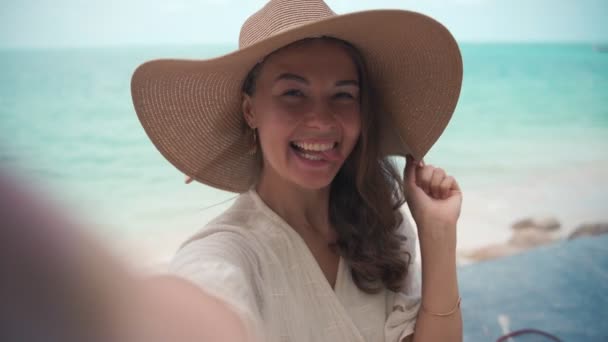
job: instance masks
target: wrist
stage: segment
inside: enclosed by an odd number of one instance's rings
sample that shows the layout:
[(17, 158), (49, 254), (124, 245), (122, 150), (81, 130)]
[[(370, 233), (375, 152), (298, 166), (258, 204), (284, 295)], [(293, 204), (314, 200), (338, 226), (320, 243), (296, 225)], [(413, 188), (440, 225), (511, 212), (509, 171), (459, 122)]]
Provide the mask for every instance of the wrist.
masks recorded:
[(456, 224), (440, 223), (437, 222), (432, 224), (418, 225), (418, 237), (422, 254), (425, 251), (432, 251), (433, 253), (439, 251), (453, 251), (455, 254), (456, 246)]
[(422, 295), (422, 302), (424, 307), (433, 312), (445, 312), (449, 311), (457, 300), (459, 296), (457, 268), (455, 258), (450, 256), (441, 257), (422, 259), (422, 275), (421, 279)]
[(450, 271), (455, 272), (457, 263), (457, 260), (455, 242), (446, 240), (420, 241), (421, 265), (423, 269), (423, 274), (425, 271), (427, 275), (431, 273), (444, 273)]
[(442, 277), (445, 275), (449, 275), (456, 274), (457, 270), (457, 260), (455, 252), (448, 251), (446, 252), (435, 252), (423, 254), (421, 256), (422, 277), (433, 278)]

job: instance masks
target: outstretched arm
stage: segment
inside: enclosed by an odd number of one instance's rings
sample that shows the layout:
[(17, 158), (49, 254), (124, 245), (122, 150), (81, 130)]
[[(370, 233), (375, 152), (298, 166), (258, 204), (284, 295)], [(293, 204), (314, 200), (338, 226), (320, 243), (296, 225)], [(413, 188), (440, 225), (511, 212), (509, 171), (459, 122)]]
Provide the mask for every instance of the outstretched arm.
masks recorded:
[(24, 181), (0, 175), (0, 276), (2, 280), (0, 288), (0, 341), (105, 341), (127, 342), (132, 341), (247, 341), (244, 326), (239, 317), (224, 304), (187, 281), (174, 277), (145, 277), (130, 271), (93, 238), (49, 203), (23, 188)]

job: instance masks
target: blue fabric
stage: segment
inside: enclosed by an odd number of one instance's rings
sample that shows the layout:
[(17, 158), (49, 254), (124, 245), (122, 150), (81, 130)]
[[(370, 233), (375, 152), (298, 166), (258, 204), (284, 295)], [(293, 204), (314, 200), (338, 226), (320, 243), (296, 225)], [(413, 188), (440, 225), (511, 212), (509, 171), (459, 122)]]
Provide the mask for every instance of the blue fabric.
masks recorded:
[[(494, 341), (504, 334), (498, 320), (499, 315), (505, 315), (509, 318), (510, 332), (528, 327), (548, 332), (564, 341), (608, 341), (608, 233), (602, 236), (585, 237), (570, 241), (564, 241), (532, 250), (519, 255), (459, 267), (459, 285), (461, 293), (464, 330), (464, 341)], [(513, 342), (520, 341), (543, 341), (542, 338), (535, 339), (521, 337), (513, 338)]]

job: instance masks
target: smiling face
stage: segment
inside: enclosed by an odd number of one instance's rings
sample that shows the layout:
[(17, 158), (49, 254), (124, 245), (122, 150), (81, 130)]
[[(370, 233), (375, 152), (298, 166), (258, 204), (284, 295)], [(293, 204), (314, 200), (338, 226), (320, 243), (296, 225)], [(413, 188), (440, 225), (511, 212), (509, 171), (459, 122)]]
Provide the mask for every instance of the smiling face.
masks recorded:
[(279, 182), (286, 181), (307, 190), (323, 189), (329, 185), (356, 144), (360, 134), (361, 126), (359, 83), (357, 67), (345, 47), (334, 41), (319, 39), (313, 39), (291, 45), (272, 54), (265, 61), (255, 81), (255, 90), (251, 95), (244, 94), (243, 109), (245, 118), (250, 127), (257, 128), (258, 135), (263, 157), (262, 177)]

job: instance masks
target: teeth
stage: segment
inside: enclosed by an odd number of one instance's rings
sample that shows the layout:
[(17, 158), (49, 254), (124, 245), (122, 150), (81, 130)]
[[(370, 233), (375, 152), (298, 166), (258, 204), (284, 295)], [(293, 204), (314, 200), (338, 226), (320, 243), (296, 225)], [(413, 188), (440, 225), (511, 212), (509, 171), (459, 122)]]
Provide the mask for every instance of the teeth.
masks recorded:
[(317, 161), (322, 159), (321, 157), (305, 153), (301, 153), (300, 155), (307, 159)]
[(294, 146), (295, 145), (304, 150), (321, 152), (330, 150), (333, 148), (335, 144), (321, 144), (313, 143), (315, 144), (305, 143), (300, 143), (294, 142)]

